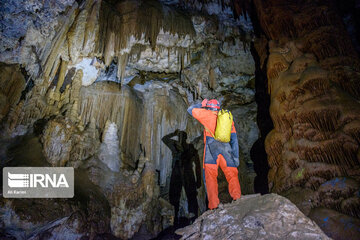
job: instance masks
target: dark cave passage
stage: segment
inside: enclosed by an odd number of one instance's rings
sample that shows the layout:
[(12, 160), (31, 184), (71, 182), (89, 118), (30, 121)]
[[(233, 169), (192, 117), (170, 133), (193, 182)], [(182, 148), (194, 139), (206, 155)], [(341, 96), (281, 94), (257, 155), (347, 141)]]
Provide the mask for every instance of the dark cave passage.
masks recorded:
[(254, 169), (257, 175), (254, 180), (254, 189), (255, 193), (265, 194), (269, 192), (268, 183), (268, 175), (269, 167), (267, 158), (267, 154), (265, 150), (265, 139), (267, 135), (273, 128), (273, 124), (270, 115), (269, 111), (270, 103), (270, 97), (268, 93), (267, 83), (267, 79), (265, 74), (266, 70), (260, 68), (260, 60), (258, 54), (255, 49), (254, 45), (252, 43), (251, 50), (252, 54), (254, 58), (256, 66), (255, 77), (255, 88), (256, 92), (255, 97), (258, 108), (257, 115), (257, 122), (260, 132), (260, 138), (255, 142), (250, 151), (250, 155), (252, 160), (254, 164)]
[[(274, 127), (270, 114), (270, 98), (268, 86), (268, 80), (266, 74), (266, 65), (267, 59), (260, 59), (259, 52), (257, 51), (268, 51), (268, 48), (256, 49), (254, 41), (250, 49), (255, 62), (255, 100), (257, 104), (257, 115), (256, 119), (258, 127), (260, 131), (260, 137), (253, 145), (250, 151), (250, 155), (254, 165), (254, 171), (256, 172), (256, 176), (254, 180), (254, 189), (255, 193), (265, 194), (269, 192), (268, 181), (269, 164), (268, 163), (267, 154), (265, 150), (265, 139), (268, 134)], [(255, 8), (254, 3), (252, 3), (249, 12), (256, 37), (260, 38), (263, 34)]]

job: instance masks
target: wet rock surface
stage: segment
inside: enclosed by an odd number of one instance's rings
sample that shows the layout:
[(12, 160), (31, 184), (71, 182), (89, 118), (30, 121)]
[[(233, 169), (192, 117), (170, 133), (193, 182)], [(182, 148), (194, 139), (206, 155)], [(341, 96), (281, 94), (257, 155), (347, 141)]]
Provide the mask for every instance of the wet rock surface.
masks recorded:
[(230, 204), (225, 204), (217, 209), (207, 211), (201, 216), (191, 225), (176, 231), (177, 234), (182, 235), (181, 239), (285, 239), (317, 239), (321, 239), (325, 240), (329, 239), (315, 223), (307, 217), (292, 203), (287, 199), (276, 194), (268, 194), (266, 195), (244, 195), (238, 200)]

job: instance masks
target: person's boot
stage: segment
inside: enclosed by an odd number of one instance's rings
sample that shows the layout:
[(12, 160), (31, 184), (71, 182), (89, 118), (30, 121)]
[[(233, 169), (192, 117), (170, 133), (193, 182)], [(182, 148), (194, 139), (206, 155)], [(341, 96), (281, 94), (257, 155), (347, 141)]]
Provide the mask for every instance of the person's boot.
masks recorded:
[(223, 209), (224, 207), (225, 206), (221, 203), (219, 203), (219, 205), (215, 208), (211, 210), (214, 210)]

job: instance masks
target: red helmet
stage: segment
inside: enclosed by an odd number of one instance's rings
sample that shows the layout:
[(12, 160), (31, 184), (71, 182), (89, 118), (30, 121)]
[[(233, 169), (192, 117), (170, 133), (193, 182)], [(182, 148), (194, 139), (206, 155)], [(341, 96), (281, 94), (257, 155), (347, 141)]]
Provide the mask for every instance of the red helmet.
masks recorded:
[(211, 108), (221, 109), (220, 108), (220, 104), (216, 99), (212, 99), (206, 102), (206, 107)]

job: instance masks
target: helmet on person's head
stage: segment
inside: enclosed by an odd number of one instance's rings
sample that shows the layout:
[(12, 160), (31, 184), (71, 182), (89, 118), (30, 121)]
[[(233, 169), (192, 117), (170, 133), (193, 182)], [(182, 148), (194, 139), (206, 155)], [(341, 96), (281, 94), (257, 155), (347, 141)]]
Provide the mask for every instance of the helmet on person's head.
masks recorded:
[(216, 99), (212, 99), (206, 102), (206, 106), (204, 107), (208, 108), (212, 108), (216, 110), (220, 109), (220, 104)]

